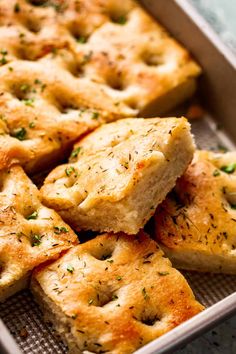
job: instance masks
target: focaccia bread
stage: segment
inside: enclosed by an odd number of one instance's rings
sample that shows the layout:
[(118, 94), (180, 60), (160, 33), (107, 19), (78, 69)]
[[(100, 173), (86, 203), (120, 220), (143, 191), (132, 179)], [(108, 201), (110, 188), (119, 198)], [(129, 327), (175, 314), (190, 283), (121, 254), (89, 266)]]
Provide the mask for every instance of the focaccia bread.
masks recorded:
[(156, 221), (156, 238), (166, 254), (177, 268), (209, 272), (236, 274), (236, 171), (236, 152), (229, 152), (224, 154), (205, 151), (198, 151), (195, 155), (194, 160), (185, 173), (178, 181), (173, 193), (170, 194), (157, 210), (155, 217)]
[(145, 224), (153, 214), (157, 206), (174, 186), (176, 180), (185, 170), (193, 156), (194, 146), (189, 124), (185, 118), (161, 118), (140, 119), (125, 119), (108, 124), (102, 126), (80, 141), (75, 147), (71, 155), (71, 162), (57, 167), (47, 177), (41, 191), (45, 204), (53, 208), (72, 226), (77, 229), (101, 231), (125, 232), (129, 234), (136, 234)]
[(41, 305), (46, 320), (52, 322), (58, 333), (68, 346), (70, 353), (100, 353), (127, 354), (133, 352), (150, 341), (162, 335), (186, 320), (200, 312), (204, 308), (196, 300), (187, 282), (179, 272), (171, 267), (170, 261), (164, 257), (162, 252), (156, 243), (143, 233), (133, 236), (126, 235), (122, 234), (104, 234), (92, 240), (73, 248), (54, 263), (36, 269), (33, 275), (31, 287), (37, 302)]
[(0, 169), (9, 167), (13, 163), (19, 163), (31, 174), (46, 168), (50, 165), (62, 160), (67, 151), (80, 136), (94, 129), (103, 123), (127, 116), (132, 115), (132, 111), (122, 104), (118, 106), (100, 89), (96, 83), (86, 82), (75, 79), (72, 74), (65, 70), (61, 65), (46, 60), (41, 62), (16, 61), (4, 66), (0, 70)]
[(27, 177), (20, 166), (12, 166), (11, 169), (0, 171), (0, 302), (27, 286), (29, 276), (34, 267), (46, 261), (57, 258), (63, 250), (66, 250), (78, 243), (77, 237), (71, 229), (66, 225), (55, 211), (43, 206), (38, 190)]
[(73, 64), (68, 65), (68, 70), (73, 72), (74, 76), (83, 78), (87, 81), (100, 83), (101, 87), (117, 105), (123, 103), (135, 110), (139, 111), (141, 116), (153, 114), (160, 114), (168, 110), (191, 95), (195, 90), (196, 78), (200, 73), (200, 68), (191, 58), (188, 52), (167, 33), (165, 29), (146, 13), (139, 4), (131, 0), (88, 0), (84, 1), (70, 0), (30, 0), (9, 0), (0, 2), (0, 49), (1, 53), (0, 64), (4, 65), (16, 59), (37, 60), (47, 56), (54, 61), (61, 49), (67, 50), (74, 55)]

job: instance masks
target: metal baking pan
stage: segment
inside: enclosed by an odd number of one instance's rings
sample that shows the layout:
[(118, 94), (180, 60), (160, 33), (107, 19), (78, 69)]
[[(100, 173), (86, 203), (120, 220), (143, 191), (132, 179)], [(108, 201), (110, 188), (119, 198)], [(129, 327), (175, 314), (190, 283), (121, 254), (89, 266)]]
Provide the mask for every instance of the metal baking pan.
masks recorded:
[[(218, 149), (223, 146), (229, 149), (236, 149), (236, 117), (235, 113), (236, 101), (236, 59), (220, 41), (208, 25), (194, 9), (187, 0), (141, 0), (142, 5), (160, 22), (167, 28), (172, 35), (187, 47), (203, 68), (203, 74), (200, 80), (198, 98), (205, 109), (206, 113), (203, 119), (192, 121), (192, 130), (196, 138), (197, 145), (204, 149)], [(196, 272), (183, 272), (199, 301), (206, 306), (206, 310), (161, 337), (145, 346), (135, 353), (139, 354), (171, 353), (236, 312), (236, 276), (207, 274), (200, 274)], [(51, 353), (66, 354), (66, 348), (58, 339), (51, 327), (43, 322), (42, 315), (32, 296), (29, 291), (25, 290), (9, 299), (5, 303), (0, 305), (0, 312), (3, 323), (0, 320), (0, 354), (7, 354), (47, 354)], [(185, 114), (185, 107), (180, 107), (175, 114)], [(219, 123), (224, 129), (219, 130)]]

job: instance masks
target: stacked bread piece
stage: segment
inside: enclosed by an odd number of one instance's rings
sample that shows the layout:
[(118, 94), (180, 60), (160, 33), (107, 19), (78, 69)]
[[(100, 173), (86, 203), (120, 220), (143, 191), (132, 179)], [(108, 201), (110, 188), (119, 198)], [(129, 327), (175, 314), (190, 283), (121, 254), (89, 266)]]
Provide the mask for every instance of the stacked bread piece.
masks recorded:
[[(181, 46), (134, 1), (102, 0), (77, 1), (73, 0), (9, 0), (0, 4), (0, 232), (0, 301), (28, 286), (31, 277), (31, 289), (36, 299), (72, 353), (100, 353), (129, 354), (203, 310), (203, 306), (196, 300), (186, 280), (171, 264), (166, 255), (178, 268), (236, 273), (235, 265), (234, 206), (235, 153), (223, 156), (196, 151), (189, 124), (185, 118), (136, 118), (165, 112), (193, 94), (200, 69)], [(25, 173), (31, 176), (51, 168), (40, 192)], [(142, 230), (154, 213), (156, 222), (155, 241)], [(80, 231), (94, 231), (94, 238), (79, 245)]]

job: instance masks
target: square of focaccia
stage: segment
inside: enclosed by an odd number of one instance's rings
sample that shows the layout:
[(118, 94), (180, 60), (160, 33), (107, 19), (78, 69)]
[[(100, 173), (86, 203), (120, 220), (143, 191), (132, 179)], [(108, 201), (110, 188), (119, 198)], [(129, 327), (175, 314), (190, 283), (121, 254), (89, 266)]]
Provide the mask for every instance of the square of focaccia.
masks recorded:
[(71, 162), (57, 167), (47, 177), (41, 191), (45, 204), (53, 208), (72, 226), (77, 229), (101, 231), (125, 232), (129, 234), (136, 234), (145, 224), (153, 214), (157, 206), (174, 186), (176, 180), (186, 169), (193, 156), (194, 146), (189, 124), (185, 118), (161, 118), (140, 119), (125, 119), (104, 125), (99, 128), (80, 141), (75, 147), (71, 155)]
[(155, 217), (156, 221), (156, 238), (166, 254), (177, 268), (218, 273), (227, 273), (236, 274), (236, 171), (236, 152), (229, 152), (224, 154), (205, 151), (197, 151), (192, 163), (184, 174), (177, 182), (174, 192), (170, 194), (157, 210)]
[(51, 264), (37, 268), (33, 274), (31, 285), (32, 290), (37, 302), (41, 305), (46, 320), (52, 322), (58, 333), (68, 346), (70, 353), (100, 353), (127, 354), (133, 352), (150, 341), (160, 336), (201, 311), (204, 307), (196, 301), (187, 282), (179, 272), (171, 267), (171, 263), (163, 254), (158, 245), (145, 234), (140, 232), (137, 236), (130, 236), (123, 234), (104, 234), (71, 249), (59, 259)]
[(39, 192), (36, 187), (27, 177), (20, 166), (12, 166), (11, 168), (0, 172), (0, 302), (27, 286), (29, 277), (34, 267), (46, 261), (58, 258), (61, 252), (77, 244), (77, 237), (67, 224), (65, 224), (56, 212), (44, 206), (41, 202)]
[(141, 116), (147, 116), (161, 114), (193, 94), (196, 84), (196, 78), (200, 73), (200, 68), (181, 45), (168, 34), (166, 30), (151, 17), (144, 10), (137, 2), (130, 0), (123, 1), (117, 0), (88, 0), (80, 2), (76, 0), (63, 0), (37, 1), (17, 0), (17, 6), (15, 0), (1, 1), (0, 8), (0, 47), (3, 57), (0, 64), (4, 65), (8, 62), (20, 59), (37, 60), (49, 55), (51, 60), (57, 59), (58, 50), (65, 49), (74, 54), (74, 63), (67, 68), (76, 77), (82, 77), (86, 81), (97, 82), (108, 96), (118, 104), (124, 104), (132, 109), (139, 111)]
[(106, 94), (102, 92), (96, 83), (78, 81), (67, 71), (57, 65), (46, 61), (42, 63), (38, 62), (17, 61), (0, 68), (0, 169), (9, 167), (13, 163), (19, 163), (31, 174), (45, 169), (50, 165), (62, 160), (67, 151), (80, 136), (94, 129), (103, 123), (132, 114), (131, 110), (121, 105), (115, 106)]

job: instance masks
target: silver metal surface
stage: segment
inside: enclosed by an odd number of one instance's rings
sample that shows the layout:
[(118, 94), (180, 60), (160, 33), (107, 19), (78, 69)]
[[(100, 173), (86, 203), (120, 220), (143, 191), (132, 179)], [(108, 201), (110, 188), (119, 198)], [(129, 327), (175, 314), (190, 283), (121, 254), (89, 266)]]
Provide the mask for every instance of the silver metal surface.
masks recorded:
[(193, 318), (185, 322), (174, 329), (157, 340), (150, 343), (136, 352), (136, 354), (152, 354), (156, 353), (160, 354), (167, 353), (173, 353), (173, 350), (179, 348), (183, 345), (194, 339), (196, 335), (199, 335), (218, 324), (219, 322), (235, 313), (236, 293), (235, 293), (220, 301), (214, 305), (210, 307), (203, 312), (197, 315)]

